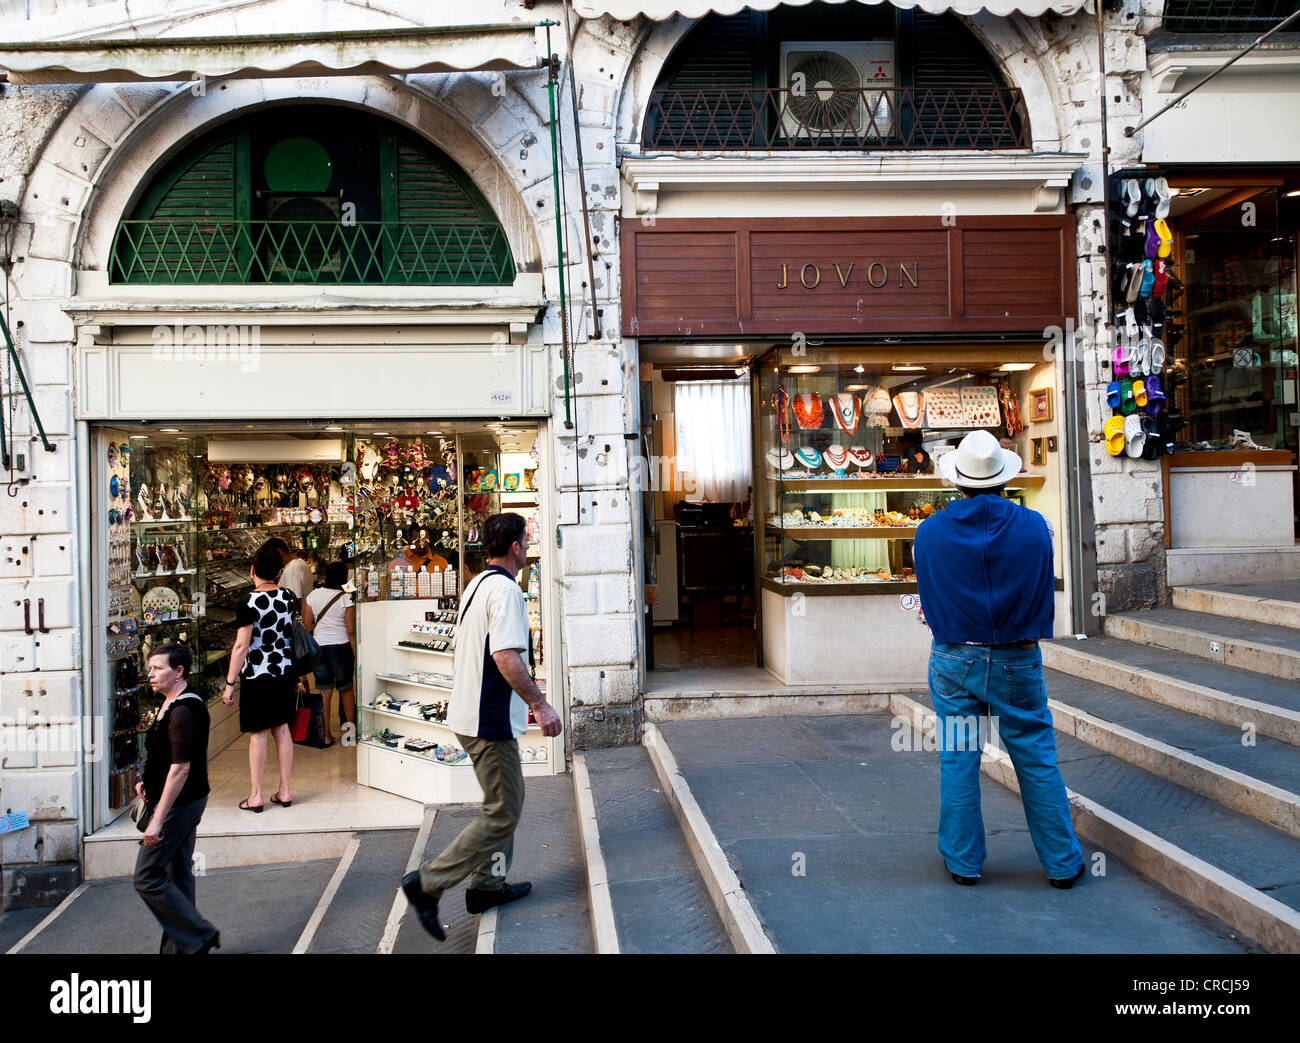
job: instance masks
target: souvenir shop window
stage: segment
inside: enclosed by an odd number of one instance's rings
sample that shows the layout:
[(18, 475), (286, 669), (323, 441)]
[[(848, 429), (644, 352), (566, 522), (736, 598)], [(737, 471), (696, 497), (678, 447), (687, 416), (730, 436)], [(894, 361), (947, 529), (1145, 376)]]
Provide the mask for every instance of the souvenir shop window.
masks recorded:
[(1175, 448), (1180, 451), (1239, 448), (1294, 449), (1296, 444), (1297, 366), (1296, 231), (1300, 200), (1287, 197), (1280, 188), (1201, 188), (1182, 187), (1174, 202), (1183, 206), (1176, 224), (1176, 257), (1181, 257), (1181, 283), (1175, 286), (1173, 305), (1181, 314), (1184, 343), (1175, 346), (1170, 409), (1182, 424), (1175, 431)]
[[(938, 476), (934, 462), (972, 429), (987, 428), (1029, 461), (1029, 446), (1015, 441), (1029, 430), (1031, 408), (1044, 408), (1029, 390), (1052, 368), (1028, 362), (901, 362), (788, 356), (774, 352), (762, 359), (759, 377), (759, 506), (765, 586), (783, 593), (829, 586), (842, 593), (889, 592), (891, 583), (910, 590), (915, 578), (911, 547), (917, 526), (958, 494)], [(1023, 473), (1009, 483), (1005, 495), (1020, 501), (1044, 487), (1048, 475)], [(1055, 433), (1049, 404), (1032, 434), (1045, 436)]]

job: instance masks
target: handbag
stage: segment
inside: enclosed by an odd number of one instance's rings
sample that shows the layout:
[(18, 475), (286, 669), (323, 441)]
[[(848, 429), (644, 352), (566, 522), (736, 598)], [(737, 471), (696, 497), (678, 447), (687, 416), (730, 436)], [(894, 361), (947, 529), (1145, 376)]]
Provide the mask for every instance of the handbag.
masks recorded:
[(137, 797), (136, 801), (131, 810), (131, 815), (139, 831), (143, 833), (147, 830), (153, 814), (154, 806), (142, 797)]
[(291, 736), (294, 742), (299, 743), (306, 741), (311, 718), (311, 709), (303, 704), (302, 691), (300, 687), (297, 692), (295, 713), (291, 729)]
[(305, 625), (295, 599), (292, 623), (291, 649), (293, 672), (296, 676), (302, 676), (313, 671), (320, 658), (320, 648), (310, 630)]

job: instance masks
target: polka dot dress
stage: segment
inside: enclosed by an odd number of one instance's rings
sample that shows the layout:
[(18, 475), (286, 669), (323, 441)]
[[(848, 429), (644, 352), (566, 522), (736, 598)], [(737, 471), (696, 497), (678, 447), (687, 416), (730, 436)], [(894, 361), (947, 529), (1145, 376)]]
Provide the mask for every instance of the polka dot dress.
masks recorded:
[(253, 591), (237, 610), (236, 623), (237, 627), (252, 626), (252, 636), (248, 655), (240, 675), (240, 724), (242, 732), (259, 732), (288, 723), (296, 710), (296, 678), (292, 671), (292, 620), (298, 609), (296, 596), (284, 587), (266, 591)]

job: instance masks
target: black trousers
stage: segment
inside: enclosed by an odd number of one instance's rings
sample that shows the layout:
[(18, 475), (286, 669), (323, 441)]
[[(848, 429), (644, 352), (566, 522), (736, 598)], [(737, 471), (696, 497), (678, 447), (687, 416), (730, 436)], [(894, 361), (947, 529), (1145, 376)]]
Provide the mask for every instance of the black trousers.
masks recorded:
[(152, 849), (141, 844), (134, 876), (135, 888), (164, 930), (159, 953), (172, 954), (192, 954), (216, 935), (217, 929), (199, 914), (195, 902), (195, 885), (192, 862), (195, 848), (197, 827), (205, 810), (207, 797), (171, 808), (163, 824), (161, 843)]

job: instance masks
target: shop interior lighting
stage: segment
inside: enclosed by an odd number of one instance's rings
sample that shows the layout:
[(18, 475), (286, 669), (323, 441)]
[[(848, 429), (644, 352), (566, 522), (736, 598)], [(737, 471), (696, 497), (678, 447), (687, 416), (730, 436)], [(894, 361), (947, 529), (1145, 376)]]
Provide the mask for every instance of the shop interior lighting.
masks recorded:
[(860, 391), (868, 389), (871, 385), (861, 384), (850, 384), (846, 386), (846, 390), (851, 391)]
[(858, 364), (858, 365), (854, 367), (854, 372), (860, 374), (865, 373), (865, 368), (862, 364)]
[(324, 430), (334, 432), (338, 432), (343, 430), (343, 427), (339, 425), (329, 425), (324, 428)]
[(169, 434), (178, 434), (180, 429), (176, 428), (168, 427), (170, 428), (160, 428), (160, 433)]
[(1300, 189), (1296, 189), (1285, 193), (1287, 198), (1295, 198), (1300, 197)]
[(1018, 372), (1027, 371), (1033, 369), (1035, 364), (1031, 362), (1012, 362), (1003, 364), (999, 367), (999, 371), (1004, 372)]
[(820, 372), (821, 367), (817, 365), (795, 365), (788, 367), (787, 372), (791, 374), (808, 374)]
[(920, 364), (894, 364), (891, 368), (893, 372), (897, 372), (901, 373), (908, 372), (926, 372), (927, 366)]
[(381, 431), (377, 430), (371, 433), (375, 436), (388, 436), (390, 432), (386, 431)]

